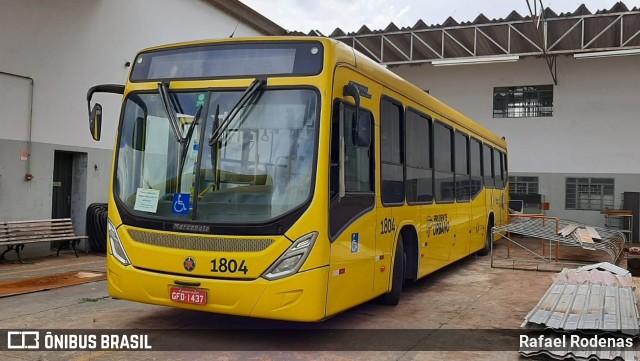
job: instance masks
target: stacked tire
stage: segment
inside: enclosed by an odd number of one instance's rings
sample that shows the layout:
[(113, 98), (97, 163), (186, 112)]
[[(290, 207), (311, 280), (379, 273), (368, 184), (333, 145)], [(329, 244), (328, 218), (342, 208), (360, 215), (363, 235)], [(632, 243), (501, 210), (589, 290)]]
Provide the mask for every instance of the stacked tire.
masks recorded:
[(107, 203), (94, 203), (88, 207), (86, 215), (86, 232), (92, 252), (101, 253), (106, 253), (107, 219)]

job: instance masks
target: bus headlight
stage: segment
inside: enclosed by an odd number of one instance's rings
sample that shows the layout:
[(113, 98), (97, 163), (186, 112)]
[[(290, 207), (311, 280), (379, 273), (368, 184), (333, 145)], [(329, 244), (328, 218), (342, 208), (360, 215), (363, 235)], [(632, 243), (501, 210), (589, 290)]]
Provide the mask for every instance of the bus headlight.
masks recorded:
[(305, 261), (313, 247), (319, 232), (312, 232), (297, 239), (274, 263), (263, 275), (263, 277), (269, 280), (274, 280), (288, 276), (296, 273)]
[(107, 221), (108, 231), (108, 237), (112, 254), (117, 260), (125, 266), (131, 265), (131, 263), (122, 245), (117, 232), (116, 228), (110, 220)]

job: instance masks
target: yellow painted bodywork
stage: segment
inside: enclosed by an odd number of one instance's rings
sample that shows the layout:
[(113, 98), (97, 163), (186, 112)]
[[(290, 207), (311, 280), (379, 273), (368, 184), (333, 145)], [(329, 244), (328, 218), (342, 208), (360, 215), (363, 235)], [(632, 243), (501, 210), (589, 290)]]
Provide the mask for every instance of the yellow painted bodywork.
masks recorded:
[[(333, 99), (343, 98), (342, 87), (352, 80), (369, 87), (372, 99), (362, 98), (361, 106), (371, 111), (375, 120), (375, 156), (378, 166), (380, 159), (380, 138), (379, 105), (383, 93), (403, 103), (404, 107), (412, 107), (467, 133), (506, 153), (506, 142), (469, 119), (340, 42), (331, 39), (286, 37), (243, 39), (253, 41), (322, 41), (325, 60), (322, 73), (314, 76), (268, 78), (268, 86), (306, 85), (318, 89), (321, 98), (320, 131), (314, 195), (310, 205), (298, 221), (283, 236), (197, 235), (203, 237), (221, 237), (245, 239), (273, 239), (274, 243), (262, 252), (225, 253), (176, 249), (145, 244), (133, 240), (129, 234), (130, 226), (123, 225), (111, 192), (109, 199), (109, 219), (117, 227), (119, 237), (133, 265), (124, 266), (111, 255), (107, 256), (108, 288), (111, 297), (146, 303), (226, 314), (299, 321), (318, 321), (389, 292), (394, 251), (401, 229), (413, 228), (417, 236), (417, 279), (433, 271), (483, 248), (489, 215), (493, 214), (496, 224), (507, 223), (507, 187), (503, 190), (484, 189), (472, 202), (413, 206), (383, 207), (380, 197), (380, 167), (376, 171), (376, 196), (375, 207), (350, 224), (332, 243), (328, 238), (328, 204), (331, 120)], [(318, 232), (318, 237), (309, 256), (297, 274), (273, 281), (261, 277), (270, 265), (298, 238), (313, 231)], [(207, 289), (208, 303), (201, 306), (171, 302), (168, 288), (177, 282), (199, 283), (198, 288)], [(246, 88), (252, 79), (222, 79), (216, 80), (171, 81), (170, 89), (225, 88)], [(211, 258), (245, 259), (248, 273), (214, 277), (209, 270)], [(450, 224), (449, 233), (434, 235), (430, 218), (446, 213)], [(125, 92), (158, 89), (155, 82), (126, 84)], [(382, 219), (395, 219), (395, 232), (382, 234)], [(182, 264), (187, 256), (195, 259), (197, 267), (191, 272), (186, 272)], [(360, 240), (358, 253), (351, 250), (351, 236), (359, 233)], [(188, 46), (212, 42), (193, 42), (170, 46)], [(144, 232), (169, 234), (173, 232), (137, 229)], [(242, 40), (227, 39), (220, 42)], [(344, 97), (350, 103), (352, 98)]]

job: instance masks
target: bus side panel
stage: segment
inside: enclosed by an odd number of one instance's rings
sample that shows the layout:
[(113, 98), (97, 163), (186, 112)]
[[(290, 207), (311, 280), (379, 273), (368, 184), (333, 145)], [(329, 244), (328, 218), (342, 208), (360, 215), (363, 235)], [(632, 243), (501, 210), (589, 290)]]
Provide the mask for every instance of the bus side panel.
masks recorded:
[(448, 217), (451, 224), (452, 242), (451, 261), (457, 260), (465, 257), (469, 254), (470, 238), (470, 234), (469, 230), (470, 224), (471, 210), (469, 202), (460, 202), (452, 205)]
[(349, 308), (365, 302), (373, 298), (373, 273), (375, 249), (375, 240), (374, 229), (371, 225), (375, 219), (375, 211), (371, 211), (356, 220), (343, 231), (331, 245), (331, 259), (328, 277), (327, 317)]
[(426, 275), (449, 264), (452, 246), (451, 241), (451, 235), (448, 230), (444, 217), (449, 210), (450, 205), (434, 203), (427, 205), (421, 206), (421, 228), (426, 229), (419, 233), (420, 245), (420, 253), (419, 278)]
[(485, 240), (485, 233), (487, 226), (487, 197), (485, 193), (491, 191), (487, 189), (483, 189), (471, 202), (471, 218), (470, 251), (471, 253), (475, 252), (483, 248)]

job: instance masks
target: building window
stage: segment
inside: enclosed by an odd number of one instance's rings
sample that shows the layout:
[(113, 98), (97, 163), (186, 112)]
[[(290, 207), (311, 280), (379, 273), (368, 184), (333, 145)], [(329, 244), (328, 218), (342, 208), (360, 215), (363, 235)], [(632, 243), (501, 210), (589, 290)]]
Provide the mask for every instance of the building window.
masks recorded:
[(549, 117), (553, 115), (553, 85), (540, 85), (536, 86), (498, 87), (494, 88), (493, 107), (493, 118), (499, 118), (543, 117)]
[(509, 191), (510, 195), (539, 194), (539, 178), (536, 176), (509, 176)]
[(567, 178), (566, 183), (566, 197), (565, 201), (566, 209), (587, 210), (602, 210), (614, 207), (614, 178)]

